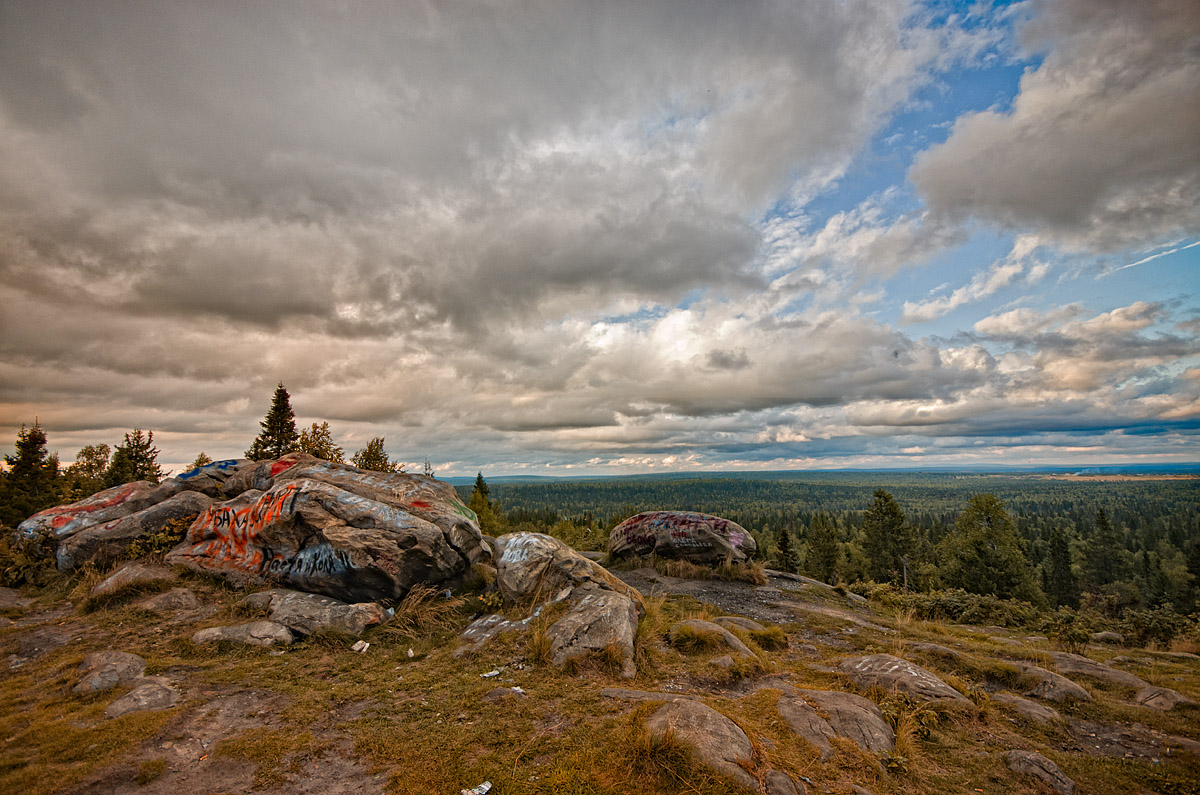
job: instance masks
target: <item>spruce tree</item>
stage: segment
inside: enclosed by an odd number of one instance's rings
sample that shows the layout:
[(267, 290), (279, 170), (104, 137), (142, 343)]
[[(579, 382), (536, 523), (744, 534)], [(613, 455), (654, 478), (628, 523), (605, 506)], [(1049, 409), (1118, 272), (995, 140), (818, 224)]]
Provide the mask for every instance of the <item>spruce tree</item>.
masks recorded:
[(467, 505), (476, 515), (481, 530), (484, 534), (494, 536), (500, 534), (507, 524), (495, 509), (490, 500), (490, 489), (479, 472), (477, 476), (474, 488)]
[(1065, 535), (1061, 529), (1054, 529), (1050, 535), (1045, 568), (1045, 589), (1053, 607), (1066, 606), (1077, 609), (1080, 604), (1080, 592), (1077, 580), (1073, 572), (1069, 545)]
[(213, 459), (204, 452), (202, 450), (191, 464), (189, 469), (194, 470), (208, 465), (214, 463)]
[(832, 584), (837, 580), (837, 563), (840, 550), (836, 529), (833, 520), (820, 513), (814, 517), (808, 533), (809, 551), (807, 558), (807, 565), (810, 575), (824, 582)]
[(868, 561), (868, 576), (877, 582), (905, 582), (906, 561), (913, 545), (912, 531), (903, 513), (889, 492), (881, 489), (875, 491), (872, 504), (863, 514), (863, 545)]
[(944, 539), (941, 545), (943, 579), (947, 585), (976, 593), (994, 595), (1001, 598), (1014, 598), (1039, 603), (1043, 597), (1028, 560), (1022, 550), (1013, 521), (998, 498), (990, 494), (974, 495), (956, 523), (956, 529)]
[(296, 428), (294, 415), (290, 402), (290, 397), (283, 384), (279, 383), (274, 394), (271, 407), (264, 420), (260, 422), (261, 431), (246, 454), (246, 458), (257, 461), (279, 458), (298, 449), (299, 435)]
[(153, 431), (143, 432), (139, 427), (124, 435), (124, 443), (115, 448), (104, 478), (106, 488), (134, 481), (147, 481), (157, 484), (164, 475), (157, 461), (159, 450), (153, 446)]
[(14, 455), (6, 455), (5, 460), (9, 469), (5, 475), (0, 493), (0, 522), (14, 527), (22, 521), (37, 512), (57, 503), (62, 492), (59, 474), (58, 457), (47, 453), (47, 437), (36, 419), (34, 425), (28, 429), (23, 425), (17, 436)]
[(778, 563), (780, 570), (791, 573), (796, 573), (799, 567), (800, 559), (789, 528), (780, 527), (777, 533)]
[(1121, 579), (1124, 568), (1124, 539), (1118, 529), (1112, 526), (1105, 511), (1101, 509), (1096, 514), (1094, 528), (1085, 545), (1084, 556), (1085, 587), (1094, 590)]

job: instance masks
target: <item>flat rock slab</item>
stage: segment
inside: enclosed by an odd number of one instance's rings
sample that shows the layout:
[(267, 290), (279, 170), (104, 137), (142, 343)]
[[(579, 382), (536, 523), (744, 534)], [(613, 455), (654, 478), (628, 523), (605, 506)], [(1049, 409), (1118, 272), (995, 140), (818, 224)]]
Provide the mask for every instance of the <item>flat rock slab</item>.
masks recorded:
[(622, 700), (639, 701), (657, 701), (670, 702), (681, 699), (695, 700), (699, 697), (688, 694), (684, 694), (653, 691), (642, 691), (624, 688), (604, 688), (599, 691), (602, 697)]
[(453, 656), (460, 657), (471, 652), (478, 651), (488, 642), (503, 632), (517, 631), (522, 632), (528, 629), (533, 620), (541, 614), (543, 608), (539, 606), (531, 615), (523, 619), (515, 620), (509, 619), (500, 614), (491, 614), (480, 617), (471, 623), (460, 635), (460, 639), (467, 643), (454, 651)]
[(264, 620), (229, 626), (213, 627), (200, 630), (192, 636), (192, 642), (199, 645), (221, 642), (230, 642), (258, 646), (288, 645), (294, 642), (295, 638), (291, 631), (285, 626), (276, 622)]
[(1196, 702), (1169, 688), (1150, 686), (1138, 691), (1135, 697), (1135, 702), (1139, 705), (1164, 711), (1169, 711), (1178, 707), (1196, 707)]
[(124, 590), (174, 580), (175, 576), (174, 572), (167, 568), (159, 566), (153, 566), (137, 563), (128, 563), (93, 588), (89, 593), (89, 599), (103, 599), (114, 595)]
[(905, 648), (909, 650), (913, 650), (922, 652), (954, 662), (960, 661), (964, 656), (961, 652), (939, 644), (928, 642), (914, 642), (905, 644)]
[(1052, 708), (1013, 694), (1000, 692), (991, 696), (993, 702), (1005, 705), (1023, 717), (1039, 724), (1047, 724), (1061, 720), (1061, 714)]
[(670, 640), (674, 644), (678, 638), (686, 635), (689, 631), (698, 635), (712, 638), (744, 659), (756, 659), (754, 652), (734, 634), (727, 629), (715, 623), (701, 619), (688, 619), (676, 623), (670, 628), (669, 633)]
[(843, 660), (834, 670), (849, 677), (853, 682), (861, 687), (879, 686), (887, 690), (895, 690), (925, 701), (937, 701), (941, 700), (970, 705), (970, 701), (931, 672), (907, 660), (887, 654), (876, 654)]
[(1094, 643), (1098, 643), (1119, 645), (1123, 645), (1125, 640), (1123, 635), (1119, 633), (1111, 631), (1094, 632), (1089, 635), (1089, 640)]
[(1092, 700), (1091, 695), (1081, 686), (1061, 675), (1033, 665), (1018, 663), (1021, 672), (1026, 675), (1037, 680), (1038, 684), (1024, 693), (1024, 695), (1061, 703), (1073, 700), (1088, 702)]
[(1048, 652), (1054, 661), (1058, 673), (1065, 675), (1080, 675), (1111, 682), (1123, 686), (1139, 689), (1150, 687), (1149, 683), (1130, 673), (1116, 669), (1104, 664), (1079, 655), (1065, 652)]
[(1061, 771), (1056, 764), (1039, 753), (1019, 750), (1013, 750), (1004, 753), (1004, 760), (1009, 769), (1019, 774), (1030, 776), (1038, 779), (1062, 795), (1073, 795), (1075, 791), (1075, 783)]
[(80, 667), (85, 672), (82, 678), (72, 689), (77, 693), (97, 692), (126, 685), (142, 677), (146, 666), (145, 660), (137, 655), (121, 651), (107, 650), (88, 654)]
[(834, 738), (849, 739), (868, 753), (883, 754), (893, 750), (895, 743), (894, 732), (884, 719), (878, 707), (868, 699), (852, 694), (836, 691), (796, 690), (780, 697), (776, 705), (779, 714), (797, 734), (817, 748), (824, 760), (833, 755), (834, 749), (829, 741)]
[(693, 748), (701, 762), (747, 787), (757, 789), (758, 781), (737, 763), (752, 760), (753, 749), (749, 739), (740, 727), (719, 712), (698, 701), (676, 700), (665, 705), (652, 714), (646, 721), (646, 728), (655, 736), (671, 731), (676, 739)]
[(613, 557), (642, 556), (656, 555), (660, 557), (681, 558), (694, 563), (712, 565), (728, 562), (743, 563), (751, 559), (756, 551), (756, 543), (751, 534), (735, 522), (719, 517), (700, 513), (680, 511), (652, 511), (638, 514), (621, 522), (610, 533), (608, 551)]
[(367, 628), (385, 622), (391, 614), (375, 602), (348, 604), (331, 597), (283, 589), (273, 589), (247, 596), (241, 603), (247, 607), (267, 611), (271, 620), (303, 635), (310, 635), (319, 631), (330, 631), (357, 636), (362, 634)]
[(179, 693), (169, 680), (163, 677), (149, 677), (139, 680), (133, 690), (116, 700), (106, 708), (105, 715), (109, 718), (116, 718), (132, 712), (167, 709), (175, 705), (178, 699)]
[(141, 609), (160, 614), (168, 614), (198, 609), (203, 607), (203, 603), (190, 588), (179, 587), (138, 601), (134, 605)]
[(1184, 750), (1200, 758), (1200, 742), (1154, 730), (1140, 724), (1107, 724), (1096, 721), (1070, 720), (1069, 733), (1078, 744), (1078, 750), (1087, 755), (1147, 760), (1157, 763)]

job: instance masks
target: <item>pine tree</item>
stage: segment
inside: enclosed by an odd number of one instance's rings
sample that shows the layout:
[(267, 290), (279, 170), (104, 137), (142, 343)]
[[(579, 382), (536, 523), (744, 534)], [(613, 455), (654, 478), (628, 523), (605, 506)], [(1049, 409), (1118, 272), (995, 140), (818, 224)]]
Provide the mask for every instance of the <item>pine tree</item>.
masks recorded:
[(956, 522), (956, 530), (947, 536), (941, 544), (943, 579), (947, 585), (976, 593), (994, 595), (1001, 598), (1014, 598), (1039, 603), (1043, 598), (1028, 560), (1024, 554), (1013, 521), (998, 498), (991, 494), (975, 495)]
[(364, 469), (383, 472), (403, 472), (402, 466), (397, 462), (391, 461), (384, 449), (385, 437), (375, 437), (368, 442), (367, 446), (354, 454), (351, 461), (354, 466)]
[(104, 477), (106, 488), (134, 481), (148, 481), (152, 483), (158, 483), (164, 475), (157, 461), (159, 450), (153, 446), (153, 431), (143, 433), (139, 427), (124, 435), (124, 443), (116, 447)]
[(906, 569), (913, 542), (913, 533), (903, 513), (889, 492), (881, 489), (875, 491), (872, 505), (863, 514), (863, 545), (868, 561), (868, 576), (878, 582), (907, 582)]
[(468, 507), (475, 512), (482, 532), (487, 535), (499, 535), (507, 524), (494, 508), (490, 500), (490, 489), (479, 472), (477, 476), (474, 488), (468, 502)]
[(23, 425), (17, 437), (14, 455), (6, 455), (5, 460), (9, 469), (5, 475), (0, 493), (0, 522), (13, 527), (33, 514), (57, 503), (62, 493), (62, 486), (59, 475), (59, 462), (56, 455), (49, 455), (47, 451), (47, 437), (36, 419), (34, 425), (28, 429)]
[(1045, 590), (1053, 606), (1066, 606), (1077, 609), (1080, 604), (1080, 591), (1072, 566), (1069, 544), (1062, 530), (1055, 528), (1050, 534), (1045, 569)]
[(254, 461), (279, 458), (298, 449), (299, 435), (296, 428), (294, 415), (290, 402), (290, 396), (281, 382), (274, 393), (271, 407), (264, 420), (260, 422), (261, 432), (255, 439), (250, 449), (246, 453), (246, 457)]
[(202, 450), (190, 465), (190, 470), (198, 469), (208, 465), (214, 463), (213, 459), (204, 452)]
[(327, 461), (341, 463), (345, 460), (343, 448), (335, 444), (330, 431), (328, 422), (323, 422), (319, 425), (313, 422), (311, 428), (300, 432), (297, 444), (300, 451)]

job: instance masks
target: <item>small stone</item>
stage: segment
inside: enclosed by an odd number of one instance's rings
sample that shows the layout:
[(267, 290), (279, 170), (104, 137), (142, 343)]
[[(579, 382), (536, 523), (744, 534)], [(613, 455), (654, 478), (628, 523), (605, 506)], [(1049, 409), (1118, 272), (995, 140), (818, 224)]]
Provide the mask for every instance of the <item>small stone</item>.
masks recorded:
[(781, 771), (771, 770), (764, 778), (764, 787), (766, 795), (805, 795), (807, 791), (804, 784), (796, 781), (792, 777)]
[(1075, 791), (1075, 783), (1062, 772), (1055, 763), (1039, 753), (1019, 750), (1012, 750), (1004, 753), (1004, 759), (1009, 769), (1017, 773), (1034, 777), (1040, 780), (1062, 795), (1072, 795)]
[(180, 587), (138, 601), (135, 606), (145, 610), (161, 614), (165, 614), (201, 608), (203, 604), (191, 589)]
[(1169, 688), (1152, 686), (1139, 690), (1135, 697), (1135, 702), (1139, 705), (1164, 711), (1169, 711), (1179, 706), (1195, 706), (1196, 702)]
[(292, 633), (287, 627), (272, 621), (256, 621), (243, 624), (203, 629), (193, 635), (192, 642), (199, 645), (224, 641), (260, 646), (287, 645), (293, 643), (295, 639)]
[(145, 673), (146, 661), (138, 655), (120, 651), (109, 650), (89, 654), (84, 660), (81, 666), (86, 672), (82, 679), (74, 686), (73, 691), (77, 693), (97, 692), (125, 685), (137, 680)]
[(1091, 642), (1096, 643), (1124, 645), (1124, 636), (1119, 633), (1111, 631), (1103, 631), (1101, 632), (1092, 633), (1088, 636)]
[(370, 646), (370, 643), (360, 640), (351, 645), (351, 651), (358, 653), (365, 653)]
[(149, 677), (141, 680), (135, 688), (108, 706), (105, 711), (105, 715), (110, 718), (116, 718), (131, 712), (166, 709), (176, 704), (178, 692), (166, 677)]
[(526, 697), (524, 691), (518, 688), (498, 687), (486, 693), (483, 700), (491, 702), (498, 702), (510, 697)]

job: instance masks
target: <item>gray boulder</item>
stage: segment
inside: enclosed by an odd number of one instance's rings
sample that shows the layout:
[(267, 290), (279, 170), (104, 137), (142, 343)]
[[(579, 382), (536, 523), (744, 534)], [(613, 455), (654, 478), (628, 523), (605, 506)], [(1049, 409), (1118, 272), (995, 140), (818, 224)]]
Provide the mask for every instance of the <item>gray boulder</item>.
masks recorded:
[(1135, 697), (1135, 702), (1139, 705), (1163, 711), (1169, 711), (1181, 706), (1185, 707), (1196, 706), (1196, 702), (1169, 688), (1149, 686), (1138, 691)]
[(835, 691), (799, 690), (781, 696), (776, 706), (780, 715), (796, 733), (819, 750), (822, 760), (832, 756), (834, 749), (829, 740), (836, 737), (851, 740), (863, 750), (875, 754), (884, 754), (894, 749), (895, 735), (877, 706), (868, 699), (856, 695)]
[(56, 551), (56, 565), (61, 570), (71, 570), (88, 561), (102, 567), (122, 558), (132, 542), (161, 530), (170, 522), (199, 514), (214, 502), (211, 498), (196, 491), (182, 491), (144, 509), (104, 523), (91, 525), (61, 539)]
[(190, 528), (185, 541), (168, 554), (167, 562), (223, 576), (238, 584), (276, 584), (303, 591), (322, 594), (350, 603), (401, 598), (417, 583), (440, 584), (461, 576), (472, 564), (488, 557), (475, 517), (448, 484), (420, 475), (368, 471), (298, 453), (238, 470), (225, 484), (226, 491), (241, 491), (235, 499), (210, 506)]
[(834, 670), (845, 675), (860, 687), (879, 686), (886, 690), (895, 690), (925, 701), (946, 701), (970, 705), (970, 701), (931, 672), (907, 660), (887, 654), (875, 654), (843, 660)]
[(620, 677), (629, 679), (637, 675), (634, 657), (634, 643), (638, 619), (638, 604), (626, 594), (591, 586), (576, 589), (573, 594), (570, 611), (547, 629), (547, 636), (551, 645), (551, 659), (554, 664), (561, 665), (570, 659), (608, 650), (615, 650), (620, 656)]
[(214, 498), (231, 498), (244, 489), (239, 489), (229, 482), (238, 472), (259, 467), (259, 463), (248, 459), (228, 459), (214, 462), (198, 468), (194, 468), (175, 477), (185, 488), (202, 493)]
[(659, 736), (670, 731), (676, 739), (693, 748), (702, 763), (731, 778), (744, 786), (757, 789), (758, 781), (737, 763), (752, 760), (753, 749), (750, 741), (742, 729), (722, 714), (700, 702), (689, 700), (677, 700), (664, 705), (650, 716), (645, 725), (652, 735)]
[(761, 624), (751, 619), (739, 616), (722, 616), (713, 619), (713, 623), (718, 624), (728, 629), (740, 629), (750, 632), (760, 632), (765, 631), (765, 627)]
[[(617, 650), (621, 661), (621, 677), (631, 678), (635, 675), (634, 644), (638, 619), (645, 609), (641, 594), (618, 579), (597, 563), (584, 557), (560, 540), (539, 533), (515, 533), (498, 537), (494, 542), (497, 584), (504, 599), (511, 603), (568, 602), (568, 611), (547, 629), (552, 661), (560, 665), (571, 659), (608, 649)], [(502, 623), (492, 627), (497, 633), (505, 628)]]
[(130, 692), (119, 698), (106, 708), (105, 715), (109, 718), (116, 718), (132, 712), (168, 709), (178, 701), (178, 690), (164, 677), (147, 677), (140, 680)]
[(263, 620), (238, 625), (213, 627), (200, 630), (192, 636), (192, 642), (198, 645), (221, 642), (230, 642), (258, 646), (289, 645), (296, 639), (288, 628), (276, 622)]
[(1013, 694), (1000, 692), (992, 695), (992, 701), (1007, 706), (1023, 717), (1039, 724), (1047, 724), (1061, 720), (1061, 714), (1052, 708)]
[(1119, 633), (1111, 631), (1102, 631), (1089, 634), (1090, 641), (1094, 643), (1099, 643), (1120, 645), (1124, 645), (1124, 636)]
[(713, 565), (725, 562), (744, 563), (752, 558), (756, 550), (756, 543), (750, 533), (738, 524), (723, 518), (699, 513), (679, 511), (655, 511), (638, 514), (620, 523), (611, 531), (608, 547), (609, 554), (615, 557), (656, 555), (661, 557), (680, 558), (699, 564)]
[(391, 614), (374, 601), (350, 604), (325, 596), (282, 589), (274, 589), (263, 592), (252, 594), (242, 600), (242, 605), (269, 613), (270, 620), (302, 635), (309, 635), (319, 631), (332, 631), (356, 636), (362, 634), (367, 628), (385, 622)]
[(1061, 703), (1071, 700), (1086, 701), (1092, 701), (1090, 694), (1081, 686), (1061, 675), (1030, 664), (1018, 664), (1021, 672), (1031, 678), (1037, 680), (1038, 684), (1024, 693), (1024, 695)]
[(1016, 773), (1033, 777), (1038, 779), (1062, 795), (1072, 795), (1075, 791), (1075, 782), (1067, 777), (1056, 764), (1039, 753), (1019, 750), (1012, 750), (1004, 753), (1004, 759), (1009, 769)]
[(73, 691), (80, 694), (101, 691), (129, 684), (143, 676), (146, 665), (145, 660), (137, 655), (120, 651), (109, 650), (87, 654), (80, 668), (85, 672), (80, 681), (73, 687)]

